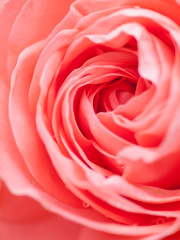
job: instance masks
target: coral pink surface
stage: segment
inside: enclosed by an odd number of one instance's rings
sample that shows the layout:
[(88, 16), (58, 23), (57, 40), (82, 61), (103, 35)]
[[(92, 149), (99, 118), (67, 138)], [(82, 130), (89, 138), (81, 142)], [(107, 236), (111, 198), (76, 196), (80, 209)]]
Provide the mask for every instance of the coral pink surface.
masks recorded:
[(0, 0), (0, 176), (0, 240), (57, 240), (143, 240), (180, 239), (180, 100), (180, 2), (173, 0), (65, 0)]

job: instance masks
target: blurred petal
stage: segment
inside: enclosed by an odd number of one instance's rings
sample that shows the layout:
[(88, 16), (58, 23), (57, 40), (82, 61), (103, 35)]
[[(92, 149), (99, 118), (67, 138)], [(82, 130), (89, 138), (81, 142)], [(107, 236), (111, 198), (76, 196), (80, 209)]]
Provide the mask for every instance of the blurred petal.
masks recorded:
[(79, 239), (79, 235), (81, 231), (81, 226), (75, 223), (73, 223), (47, 211), (38, 203), (30, 198), (22, 196), (16, 196), (11, 194), (3, 183), (0, 190), (0, 206), (1, 210), (0, 215), (0, 232), (2, 240), (12, 239), (25, 240), (48, 240), (50, 239), (57, 240), (61, 239), (66, 240)]

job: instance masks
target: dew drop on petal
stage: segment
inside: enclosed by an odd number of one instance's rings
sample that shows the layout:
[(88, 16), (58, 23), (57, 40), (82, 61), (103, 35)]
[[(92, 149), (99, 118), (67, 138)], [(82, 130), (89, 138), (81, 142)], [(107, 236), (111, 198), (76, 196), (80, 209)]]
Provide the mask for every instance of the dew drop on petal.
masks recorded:
[(151, 224), (153, 225), (157, 225), (165, 223), (165, 219), (161, 217), (154, 219), (151, 220)]
[(124, 164), (123, 166), (122, 161), (117, 161), (118, 167), (118, 168), (121, 172), (121, 174), (123, 174), (125, 166), (124, 168)]
[(88, 208), (90, 205), (88, 203), (84, 202), (83, 201), (82, 205), (84, 208)]
[(32, 180), (30, 180), (30, 183), (33, 185), (35, 185), (35, 182)]
[(137, 223), (133, 223), (132, 226), (138, 226), (138, 224)]
[(136, 9), (140, 9), (140, 6), (135, 6), (134, 8)]
[(124, 170), (124, 165), (121, 164), (120, 168), (123, 172)]
[(157, 220), (157, 224), (162, 224), (166, 221), (162, 218), (158, 218)]

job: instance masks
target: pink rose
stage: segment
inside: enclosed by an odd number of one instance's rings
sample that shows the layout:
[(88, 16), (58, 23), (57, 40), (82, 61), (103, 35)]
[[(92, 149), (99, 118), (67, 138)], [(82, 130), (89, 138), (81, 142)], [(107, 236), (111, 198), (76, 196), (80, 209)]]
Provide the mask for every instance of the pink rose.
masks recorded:
[(72, 0), (0, 0), (0, 23), (1, 29), (0, 42), (0, 87), (1, 91), (0, 132), (0, 162), (1, 196), (0, 231), (1, 239), (35, 240), (58, 239), (99, 240), (142, 239), (147, 240), (180, 239), (180, 179), (179, 175), (180, 163), (180, 45), (180, 8), (179, 1), (171, 0), (77, 0), (74, 4)]

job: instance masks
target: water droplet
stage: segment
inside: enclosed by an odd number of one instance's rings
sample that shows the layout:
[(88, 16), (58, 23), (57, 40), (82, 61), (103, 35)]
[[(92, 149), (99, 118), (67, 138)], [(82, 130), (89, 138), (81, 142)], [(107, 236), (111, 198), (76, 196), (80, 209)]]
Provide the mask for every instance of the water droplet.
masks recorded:
[(162, 224), (166, 221), (162, 218), (158, 218), (157, 220), (157, 224)]
[(162, 224), (165, 223), (165, 219), (161, 217), (154, 219), (151, 220), (151, 224), (154, 225)]
[(87, 202), (83, 202), (82, 205), (84, 208), (88, 208), (90, 206)]
[(30, 180), (30, 183), (33, 185), (35, 185), (35, 182), (32, 180)]
[(122, 174), (123, 174), (125, 166), (124, 168), (124, 165), (122, 163), (118, 162), (118, 167)]
[(139, 226), (137, 225), (139, 224), (136, 223), (132, 224), (132, 226)]
[(117, 158), (116, 160), (117, 166), (118, 171), (119, 169), (120, 174), (123, 174), (125, 167), (121, 159)]
[(140, 6), (135, 6), (134, 8), (136, 9), (140, 9)]
[(121, 170), (124, 171), (124, 165), (121, 164), (120, 167)]

